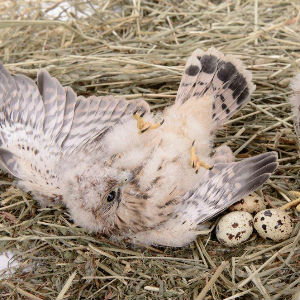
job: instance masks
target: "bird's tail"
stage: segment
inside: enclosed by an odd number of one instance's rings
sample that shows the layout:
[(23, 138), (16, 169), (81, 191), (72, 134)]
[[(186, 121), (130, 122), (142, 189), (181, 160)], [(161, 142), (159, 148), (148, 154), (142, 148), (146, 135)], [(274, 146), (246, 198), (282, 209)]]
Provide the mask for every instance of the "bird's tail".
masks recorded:
[(213, 99), (212, 108), (212, 117), (214, 121), (214, 128), (216, 129), (229, 119), (247, 103), (250, 98), (251, 93), (255, 90), (255, 85), (253, 85), (251, 72), (247, 71), (241, 61), (230, 55), (224, 55), (212, 47), (206, 53), (198, 49), (194, 51), (187, 61), (178, 92), (177, 91), (176, 103), (182, 104), (192, 98), (199, 98), (200, 102), (203, 95), (212, 95)]

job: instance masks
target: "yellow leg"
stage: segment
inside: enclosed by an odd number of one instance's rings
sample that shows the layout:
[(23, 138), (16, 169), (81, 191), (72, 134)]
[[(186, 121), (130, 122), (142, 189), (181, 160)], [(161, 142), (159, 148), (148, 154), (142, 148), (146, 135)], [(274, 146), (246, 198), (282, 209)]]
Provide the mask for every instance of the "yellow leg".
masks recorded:
[(137, 113), (133, 115), (134, 117), (137, 121), (137, 127), (139, 131), (140, 135), (141, 134), (145, 132), (150, 129), (156, 129), (160, 127), (163, 124), (164, 120), (162, 122), (153, 124), (149, 122), (145, 121), (144, 121), (143, 117), (139, 115)]
[(296, 209), (299, 213), (300, 211), (300, 192), (296, 191), (290, 191), (290, 193), (298, 197), (298, 198), (286, 204), (279, 208), (282, 210), (285, 210), (296, 205)]
[(200, 168), (200, 167), (204, 167), (206, 169), (211, 169), (211, 166), (210, 166), (204, 162), (199, 160), (199, 157), (196, 155), (195, 150), (195, 145), (194, 147), (195, 142), (196, 141), (194, 141), (190, 150), (190, 164), (197, 174)]

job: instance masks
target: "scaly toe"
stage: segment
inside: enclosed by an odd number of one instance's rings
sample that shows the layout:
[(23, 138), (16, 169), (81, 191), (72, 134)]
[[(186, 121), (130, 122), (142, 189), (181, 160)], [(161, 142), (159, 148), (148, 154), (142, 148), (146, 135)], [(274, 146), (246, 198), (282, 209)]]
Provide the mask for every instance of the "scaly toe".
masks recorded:
[(193, 141), (192, 146), (190, 150), (190, 164), (195, 170), (196, 174), (197, 174), (200, 168), (201, 167), (202, 167), (209, 170), (213, 167), (204, 162), (199, 160), (199, 157), (196, 155), (195, 150), (195, 141)]
[(162, 122), (153, 124), (149, 122), (145, 121), (144, 120), (142, 116), (145, 114), (142, 114), (141, 116), (136, 113), (135, 115), (134, 113), (134, 117), (137, 121), (137, 127), (139, 131), (140, 135), (141, 134), (147, 131), (152, 129), (156, 129), (160, 127), (164, 122), (164, 119)]

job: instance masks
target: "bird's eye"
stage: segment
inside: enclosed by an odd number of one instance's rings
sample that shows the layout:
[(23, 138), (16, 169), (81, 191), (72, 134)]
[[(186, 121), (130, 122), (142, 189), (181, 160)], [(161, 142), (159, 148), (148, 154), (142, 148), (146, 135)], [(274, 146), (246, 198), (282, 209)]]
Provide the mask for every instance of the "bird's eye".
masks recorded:
[(114, 190), (112, 191), (108, 194), (107, 199), (106, 197), (107, 202), (111, 202), (115, 199), (116, 195), (116, 193)]

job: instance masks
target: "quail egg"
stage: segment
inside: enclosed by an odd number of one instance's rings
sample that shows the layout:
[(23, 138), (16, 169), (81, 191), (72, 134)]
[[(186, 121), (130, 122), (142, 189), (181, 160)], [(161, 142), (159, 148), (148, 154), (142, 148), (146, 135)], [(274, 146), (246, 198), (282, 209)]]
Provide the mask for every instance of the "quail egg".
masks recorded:
[(294, 226), (291, 217), (284, 211), (280, 209), (268, 209), (261, 211), (255, 215), (254, 220), (254, 227), (260, 236), (265, 239), (270, 239), (274, 241), (281, 241), (289, 238), (293, 230)]
[(254, 193), (245, 197), (238, 202), (231, 206), (230, 209), (232, 211), (245, 211), (251, 213), (256, 213), (267, 208), (263, 200), (258, 194)]
[(227, 214), (220, 219), (216, 227), (216, 235), (219, 242), (227, 246), (232, 247), (237, 245), (247, 240), (250, 236), (253, 230), (253, 218), (250, 213), (241, 211), (235, 211)]

